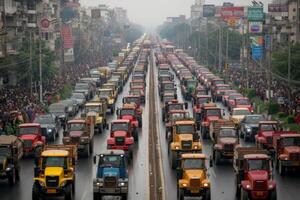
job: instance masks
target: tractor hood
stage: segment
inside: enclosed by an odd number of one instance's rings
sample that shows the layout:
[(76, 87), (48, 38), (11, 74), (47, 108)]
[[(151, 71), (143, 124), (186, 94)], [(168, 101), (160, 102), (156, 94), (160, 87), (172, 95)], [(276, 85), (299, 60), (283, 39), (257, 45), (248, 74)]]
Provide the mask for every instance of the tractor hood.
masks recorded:
[(262, 135), (265, 137), (272, 137), (274, 133), (274, 131), (262, 131)]
[(83, 133), (83, 131), (71, 131), (69, 134), (70, 137), (81, 137)]
[(45, 170), (45, 176), (57, 176), (61, 177), (63, 175), (63, 171), (64, 172), (62, 167), (46, 167)]
[(135, 116), (129, 115), (122, 115), (122, 117), (120, 118), (132, 121), (134, 117)]
[(116, 131), (113, 133), (114, 137), (126, 137), (127, 133), (126, 131)]
[(225, 144), (236, 144), (237, 142), (237, 138), (231, 138), (227, 137), (229, 138), (221, 138), (219, 139), (220, 143)]
[(288, 153), (286, 154), (295, 153), (300, 153), (300, 147), (296, 146), (287, 146), (289, 147), (284, 147), (284, 152)]
[(209, 121), (216, 121), (220, 119), (219, 116), (208, 116), (207, 119)]
[(38, 137), (37, 136), (36, 134), (23, 134), (25, 135), (21, 135), (20, 138), (23, 140), (34, 140)]
[(107, 167), (109, 168), (103, 168), (103, 177), (110, 176), (118, 177), (120, 173), (119, 168)]
[(250, 180), (255, 181), (259, 181), (268, 180), (269, 175), (267, 171), (263, 170), (256, 170), (252, 171), (249, 171), (248, 174)]
[(179, 140), (182, 141), (192, 141), (193, 140), (193, 136), (192, 133), (190, 134), (182, 134), (178, 135)]
[(205, 175), (203, 170), (197, 169), (188, 169), (190, 170), (185, 170), (184, 173), (184, 177), (185, 177), (190, 180), (191, 179), (198, 179), (202, 180), (205, 179)]

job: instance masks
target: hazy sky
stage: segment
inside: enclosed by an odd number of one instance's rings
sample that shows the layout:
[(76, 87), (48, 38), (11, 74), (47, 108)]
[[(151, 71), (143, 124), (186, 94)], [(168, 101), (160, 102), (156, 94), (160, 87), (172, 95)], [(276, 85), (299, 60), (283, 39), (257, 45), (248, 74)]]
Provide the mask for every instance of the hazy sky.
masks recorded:
[[(79, 0), (83, 6), (96, 6), (100, 4), (105, 4), (111, 6), (109, 7), (114, 7), (119, 6), (124, 8), (128, 10), (127, 11), (130, 21), (132, 21), (147, 27), (149, 26), (151, 27), (156, 26), (160, 24), (169, 16), (177, 16), (180, 14), (185, 14), (188, 18), (190, 15), (190, 7), (194, 2), (196, 0)], [(206, 0), (205, 4), (206, 3), (211, 4), (220, 5), (224, 2), (232, 2), (238, 5), (250, 5), (251, 0)], [(259, 0), (266, 4), (272, 1), (270, 0)]]

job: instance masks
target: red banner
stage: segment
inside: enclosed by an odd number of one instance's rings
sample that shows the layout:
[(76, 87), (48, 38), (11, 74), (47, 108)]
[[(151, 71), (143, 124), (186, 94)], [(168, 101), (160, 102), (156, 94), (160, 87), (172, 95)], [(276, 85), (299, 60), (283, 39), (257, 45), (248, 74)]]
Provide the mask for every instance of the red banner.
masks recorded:
[(244, 16), (244, 7), (222, 7), (221, 10), (221, 17), (225, 20), (231, 19), (233, 18), (238, 19)]
[(63, 40), (63, 45), (64, 49), (68, 49), (73, 48), (73, 39), (72, 32), (71, 28), (67, 25), (63, 25), (65, 26), (62, 26), (61, 33)]

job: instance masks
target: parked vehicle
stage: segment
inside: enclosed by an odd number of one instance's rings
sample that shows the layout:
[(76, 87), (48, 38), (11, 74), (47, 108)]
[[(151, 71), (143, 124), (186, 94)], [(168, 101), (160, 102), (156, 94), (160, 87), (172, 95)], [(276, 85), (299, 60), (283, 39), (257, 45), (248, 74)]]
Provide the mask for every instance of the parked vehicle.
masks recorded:
[(211, 123), (210, 130), (210, 136), (213, 142), (212, 152), (213, 156), (213, 159), (216, 165), (220, 164), (221, 160), (224, 159), (231, 159), (233, 158), (234, 150), (239, 144), (239, 137), (236, 130), (235, 125), (231, 120), (226, 120), (222, 119), (222, 120), (215, 121)]
[(130, 121), (130, 120), (119, 119), (117, 120), (112, 120), (111, 123), (110, 136), (107, 140), (107, 149), (120, 150), (124, 150), (127, 158), (128, 158), (129, 162), (131, 162), (133, 158), (133, 148), (134, 140), (132, 127)]
[[(177, 174), (178, 181), (177, 194), (177, 200), (184, 200), (185, 197), (200, 197), (204, 200), (211, 200), (211, 184), (208, 178), (206, 163), (207, 158), (206, 158), (205, 154), (197, 153), (185, 153), (180, 155), (179, 164), (178, 163)], [(210, 167), (212, 164), (210, 161)]]
[(63, 144), (68, 145), (72, 144), (73, 145), (77, 145), (79, 153), (83, 153), (88, 158), (93, 151), (94, 139), (93, 141), (94, 133), (94, 129), (95, 119), (93, 116), (89, 116), (85, 119), (77, 119), (69, 120), (67, 124), (67, 129), (68, 130), (64, 131)]
[(36, 166), (34, 169), (34, 181), (32, 191), (32, 200), (36, 200), (45, 199), (52, 196), (64, 196), (64, 200), (73, 200), (75, 191), (75, 172), (77, 156), (77, 147), (74, 145), (46, 145), (43, 149), (38, 161), (36, 162)]
[(40, 124), (43, 137), (44, 136), (45, 136), (47, 141), (55, 141), (56, 139), (59, 135), (60, 124), (59, 121), (54, 115), (50, 114), (45, 114), (43, 115), (39, 115), (35, 118), (34, 123), (36, 123)]
[(38, 155), (45, 144), (46, 143), (46, 139), (43, 135), (42, 137), (41, 125), (37, 123), (23, 123), (18, 126), (17, 136), (24, 142), (24, 149), (23, 147), (24, 152), (24, 156), (27, 156), (32, 155), (36, 157), (36, 155)]
[(23, 141), (19, 138), (13, 135), (1, 135), (0, 138), (0, 175), (0, 179), (7, 179), (10, 186), (13, 186), (20, 178), (20, 169), (21, 171), (19, 160), (22, 158), (23, 154), (23, 145), (24, 147)]
[(267, 155), (268, 153), (267, 151), (259, 148), (253, 147), (239, 147), (235, 149), (233, 165), (235, 173), (236, 192), (236, 196), (240, 199), (244, 200), (249, 199), (256, 199), (275, 200), (277, 199), (276, 186), (275, 180), (269, 175), (272, 174), (272, 162), (271, 158)]
[(244, 140), (245, 142), (249, 141), (253, 141), (255, 140), (255, 136), (258, 132), (259, 126), (259, 122), (264, 120), (264, 119), (263, 115), (255, 114), (251, 114), (253, 115), (246, 115), (244, 119), (241, 121), (240, 136), (245, 139)]
[(168, 147), (168, 152), (170, 164), (172, 169), (176, 169), (178, 166), (178, 158), (179, 160), (181, 154), (189, 152), (190, 153), (201, 153), (202, 151), (202, 145), (199, 139), (198, 133), (196, 132), (195, 121), (192, 119), (183, 119), (185, 120), (180, 120), (175, 122), (172, 128), (172, 132), (168, 140), (169, 143)]
[(276, 167), (280, 175), (285, 175), (286, 171), (290, 171), (293, 169), (299, 172), (300, 170), (300, 134), (296, 132), (292, 131), (283, 131), (279, 133), (275, 133), (273, 136), (273, 142), (275, 153), (275, 157)]
[[(125, 152), (121, 150), (110, 150), (97, 156), (99, 159), (97, 166), (96, 178), (94, 178), (93, 183), (93, 200), (101, 200), (102, 196), (108, 195), (111, 196), (120, 196), (123, 200), (127, 200), (128, 188), (129, 187), (128, 180), (128, 170)], [(94, 164), (96, 164), (96, 156), (94, 156)]]

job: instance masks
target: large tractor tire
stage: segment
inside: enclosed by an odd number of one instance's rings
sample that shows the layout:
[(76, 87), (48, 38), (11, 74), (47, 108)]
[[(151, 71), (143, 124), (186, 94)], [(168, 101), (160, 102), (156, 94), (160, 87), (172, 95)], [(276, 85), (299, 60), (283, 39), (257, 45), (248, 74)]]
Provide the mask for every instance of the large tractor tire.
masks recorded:
[(67, 200), (73, 200), (73, 197), (72, 184), (70, 184), (66, 187), (65, 192), (65, 194), (64, 199)]

